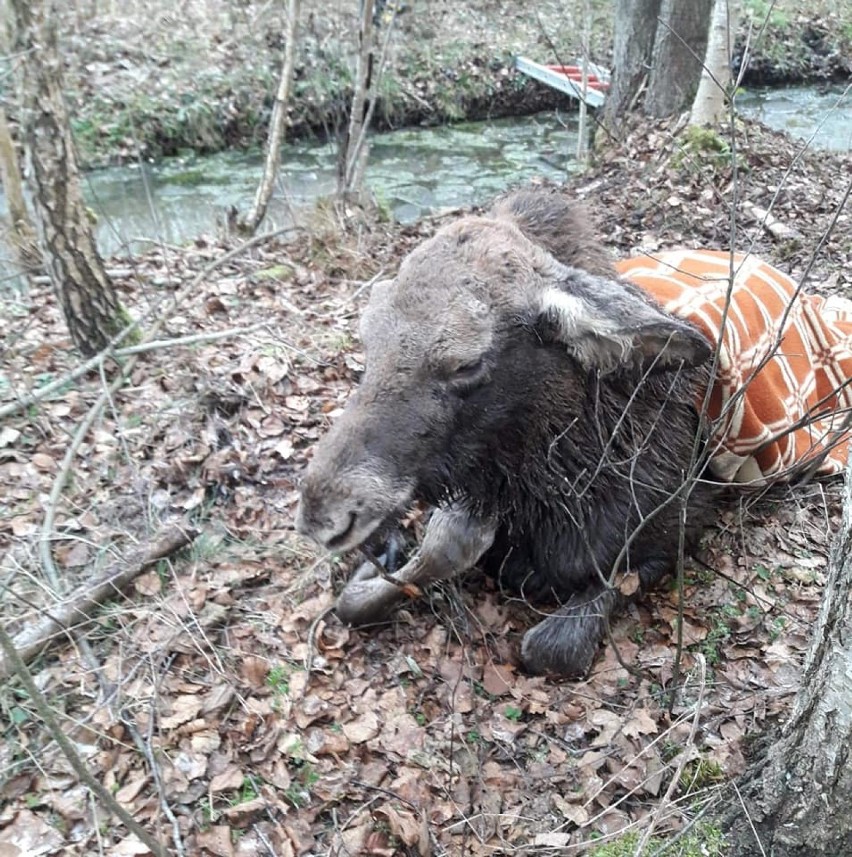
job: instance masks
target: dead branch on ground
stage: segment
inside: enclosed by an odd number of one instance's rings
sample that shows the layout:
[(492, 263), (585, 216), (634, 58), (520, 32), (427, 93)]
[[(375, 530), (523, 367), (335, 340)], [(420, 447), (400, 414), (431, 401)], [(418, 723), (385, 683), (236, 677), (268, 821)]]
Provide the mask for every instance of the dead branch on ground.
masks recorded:
[(189, 296), (196, 293), (197, 287), (216, 269), (253, 248), (283, 234), (298, 231), (296, 227), (286, 227), (279, 230), (256, 236), (207, 264), (169, 299), (154, 303), (148, 310), (113, 337), (105, 348), (68, 373), (26, 395), (0, 406), (0, 419), (19, 412), (44, 399), (73, 381), (95, 369), (115, 354), (122, 341), (148, 319), (156, 314), (157, 318), (136, 348), (146, 345), (155, 337), (178, 306)]
[[(11, 643), (22, 663), (28, 663), (52, 642), (89, 619), (93, 609), (115, 593), (123, 589), (148, 566), (190, 544), (198, 534), (198, 530), (185, 524), (171, 526), (160, 534), (153, 542), (138, 549), (125, 560), (112, 564), (105, 572), (79, 595), (52, 608), (37, 622), (18, 635)], [(7, 650), (0, 662), (0, 677), (8, 677), (16, 667)]]

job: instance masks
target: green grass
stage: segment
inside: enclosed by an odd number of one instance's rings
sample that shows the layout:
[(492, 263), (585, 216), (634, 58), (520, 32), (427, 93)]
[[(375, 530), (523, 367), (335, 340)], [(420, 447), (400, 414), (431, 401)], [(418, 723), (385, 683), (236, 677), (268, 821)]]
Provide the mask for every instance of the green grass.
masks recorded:
[[(670, 842), (662, 838), (651, 837), (642, 854), (657, 857), (724, 857), (725, 839), (720, 830), (711, 824), (695, 825), (697, 826), (685, 835)], [(632, 857), (641, 839), (641, 833), (629, 833), (612, 842), (593, 848), (589, 853), (589, 857)]]
[(777, 30), (789, 27), (792, 21), (789, 10), (783, 8), (782, 4), (768, 0), (746, 0), (743, 9), (745, 16), (753, 19), (756, 26), (761, 27), (766, 22), (766, 27)]

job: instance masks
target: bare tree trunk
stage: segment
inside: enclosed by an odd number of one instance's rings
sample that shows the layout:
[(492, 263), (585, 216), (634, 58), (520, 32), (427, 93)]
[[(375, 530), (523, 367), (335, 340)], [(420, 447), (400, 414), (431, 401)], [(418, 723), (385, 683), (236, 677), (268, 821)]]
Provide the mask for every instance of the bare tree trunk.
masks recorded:
[(29, 176), (41, 246), (49, 273), (73, 341), (81, 353), (88, 356), (97, 352), (128, 322), (97, 250), (80, 189), (79, 172), (65, 104), (62, 95), (61, 66), (56, 48), (55, 16), (45, 14), (41, 3), (24, 0), (10, 0), (21, 79), (22, 119), (23, 140), (29, 165)]
[(615, 0), (615, 15), (613, 72), (611, 87), (606, 96), (603, 118), (606, 127), (615, 128), (623, 115), (634, 109), (647, 81), (656, 32), (661, 0)]
[(724, 116), (726, 97), (729, 93), (732, 81), (731, 76), (731, 59), (734, 35), (738, 18), (738, 0), (715, 0), (710, 25), (706, 56), (700, 79), (697, 93), (691, 109), (690, 123), (695, 125), (716, 124)]
[(338, 196), (345, 200), (357, 194), (368, 151), (365, 138), (367, 105), (367, 99), (371, 84), (374, 55), (373, 22), (375, 0), (361, 0), (361, 10), (359, 30), (359, 51), (356, 64), (353, 97), (348, 128), (342, 144), (338, 168)]
[(592, 16), (590, 0), (583, 0), (582, 9), (583, 22), (582, 41), (582, 64), (581, 89), (583, 97), (579, 103), (579, 110), (576, 155), (576, 161), (581, 164), (586, 162), (588, 154), (588, 145), (589, 139), (587, 119), (588, 106), (585, 100), (587, 95), (588, 87), (588, 70), (590, 59), (591, 20)]
[(694, 99), (706, 51), (710, 16), (713, 0), (662, 0), (652, 58), (652, 64), (648, 92), (644, 104), (645, 113), (654, 117), (669, 116), (687, 109)]
[(11, 228), (10, 239), (17, 263), (24, 272), (28, 274), (41, 269), (42, 265), (35, 232), (25, 202), (17, 154), (8, 124), (5, 110), (0, 105), (0, 178), (6, 198)]
[(779, 740), (772, 748), (766, 763), (757, 771), (753, 792), (745, 798), (756, 834), (761, 838), (759, 847), (747, 821), (742, 820), (732, 841), (737, 843), (734, 855), (771, 854), (775, 857), (838, 857), (852, 854), (852, 772), (849, 757), (852, 746), (852, 458), (846, 476), (843, 525), (834, 546), (822, 604), (794, 711)]
[(264, 168), (251, 210), (239, 226), (241, 231), (251, 234), (255, 232), (265, 216), (278, 173), (288, 105), (292, 83), (295, 57), (295, 48), (300, 10), (300, 0), (289, 0), (285, 53), (281, 74), (271, 117)]

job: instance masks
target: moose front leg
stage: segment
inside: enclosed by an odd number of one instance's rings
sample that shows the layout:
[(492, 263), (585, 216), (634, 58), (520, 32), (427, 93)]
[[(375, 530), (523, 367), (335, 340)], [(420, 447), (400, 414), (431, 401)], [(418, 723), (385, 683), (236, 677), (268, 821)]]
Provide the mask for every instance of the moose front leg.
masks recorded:
[(417, 553), (389, 579), (378, 576), (378, 572), (369, 562), (359, 569), (341, 593), (336, 604), (336, 611), (341, 620), (352, 625), (371, 624), (386, 620), (391, 610), (405, 598), (404, 584), (421, 586), (437, 580), (448, 579), (474, 566), (494, 540), (496, 525), (493, 521), (480, 519), (457, 507), (451, 506), (435, 511), (428, 523), (422, 545)]
[(555, 674), (572, 677), (582, 677), (588, 673), (605, 634), (610, 615), (626, 600), (618, 590), (594, 585), (582, 592), (576, 593), (556, 611), (527, 632), (523, 639), (521, 651), (522, 662), (528, 671), (535, 674)]

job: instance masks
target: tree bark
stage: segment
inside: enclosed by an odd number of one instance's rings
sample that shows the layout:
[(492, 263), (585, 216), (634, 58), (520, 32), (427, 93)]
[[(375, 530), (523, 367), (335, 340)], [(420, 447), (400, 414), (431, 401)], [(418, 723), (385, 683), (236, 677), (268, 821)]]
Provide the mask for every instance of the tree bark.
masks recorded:
[(22, 128), (37, 227), (44, 259), (73, 341), (80, 352), (88, 357), (102, 348), (128, 323), (97, 250), (80, 189), (79, 171), (66, 108), (62, 95), (61, 66), (56, 48), (54, 17), (46, 14), (41, 3), (24, 0), (9, 0), (15, 32), (15, 48), (19, 58)]
[(710, 16), (713, 0), (662, 0), (652, 57), (652, 65), (644, 108), (646, 115), (659, 118), (672, 115), (687, 109), (694, 99), (706, 51)]
[(603, 120), (606, 128), (615, 129), (624, 114), (639, 109), (649, 116), (660, 117), (672, 115), (688, 108), (697, 89), (707, 45), (709, 21), (713, 0), (615, 0), (614, 58), (612, 79), (604, 107)]
[(771, 854), (775, 857), (835, 857), (852, 854), (852, 766), (849, 759), (852, 748), (852, 458), (846, 476), (843, 525), (834, 545), (822, 604), (792, 717), (761, 767), (746, 802), (762, 848), (758, 847), (748, 822), (741, 819), (736, 826), (735, 855)]
[(42, 269), (42, 264), (35, 232), (24, 199), (22, 182), (18, 162), (18, 158), (7, 120), (5, 110), (0, 105), (0, 179), (5, 193), (11, 226), (10, 241), (18, 265), (26, 275)]
[(716, 124), (722, 119), (725, 110), (726, 96), (730, 95), (731, 82), (731, 56), (738, 17), (738, 0), (715, 0), (710, 23), (706, 56), (690, 117), (690, 123), (696, 125)]
[(255, 232), (265, 216), (279, 170), (281, 149), (286, 121), (286, 114), (292, 85), (295, 56), (295, 48), (300, 10), (300, 0), (288, 0), (288, 18), (284, 59), (270, 123), (264, 169), (251, 210), (239, 226), (241, 231), (250, 234)]
[(338, 194), (344, 201), (356, 195), (359, 190), (360, 178), (363, 174), (363, 164), (366, 160), (368, 152), (365, 136), (368, 93), (371, 87), (374, 53), (373, 25), (375, 0), (361, 0), (361, 12), (359, 30), (359, 51), (356, 64), (353, 96), (348, 127), (341, 148), (338, 172)]
[(660, 10), (661, 0), (615, 0), (615, 15), (613, 71), (611, 85), (605, 100), (603, 117), (606, 127), (614, 128), (624, 114), (633, 110), (645, 86), (650, 70), (650, 63), (657, 27), (657, 21)]

